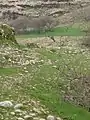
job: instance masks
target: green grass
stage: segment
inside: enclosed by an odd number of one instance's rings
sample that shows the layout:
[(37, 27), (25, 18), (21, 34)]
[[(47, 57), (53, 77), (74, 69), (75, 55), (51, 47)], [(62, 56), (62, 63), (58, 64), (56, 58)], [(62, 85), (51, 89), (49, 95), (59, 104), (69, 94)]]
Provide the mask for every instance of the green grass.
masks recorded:
[[(44, 104), (54, 113), (63, 117), (65, 117), (69, 120), (90, 120), (90, 113), (85, 110), (81, 108), (66, 102), (62, 101), (62, 99), (60, 97), (60, 90), (58, 85), (61, 84), (58, 82), (63, 79), (67, 81), (67, 78), (63, 75), (67, 73), (69, 73), (68, 70), (69, 69), (64, 69), (64, 73), (63, 71), (62, 76), (59, 72), (58, 74), (58, 70), (54, 68), (52, 68), (52, 65), (43, 65), (34, 73), (33, 80), (32, 78), (31, 83), (33, 86), (36, 85), (35, 88), (36, 89), (29, 89), (29, 87), (27, 87), (26, 92), (29, 95), (40, 100)], [(40, 50), (39, 53), (41, 53), (41, 58), (43, 58), (45, 60), (50, 59), (53, 63), (55, 60), (59, 60), (57, 64), (57, 65), (61, 66), (62, 69), (68, 61), (68, 59), (70, 60), (72, 67), (73, 67), (77, 66), (77, 68), (81, 61), (81, 63), (80, 68), (78, 68), (77, 71), (81, 71), (79, 70), (81, 69), (84, 73), (84, 68), (87, 68), (87, 72), (90, 69), (88, 65), (87, 67), (87, 64), (90, 64), (90, 61), (87, 61), (86, 57), (85, 59), (85, 55), (79, 54), (74, 54), (74, 56), (72, 54), (68, 54), (62, 55), (63, 59), (67, 60), (66, 61), (64, 64), (62, 58), (58, 55), (54, 53), (50, 53), (50, 52), (44, 49)], [(86, 61), (86, 64), (83, 63)], [(69, 57), (72, 55), (73, 57)], [(55, 78), (58, 77), (59, 74), (59, 78)], [(78, 63), (77, 62), (77, 61), (80, 61)], [(69, 66), (70, 67), (71, 69), (71, 66)]]
[(0, 75), (5, 75), (3, 76), (8, 75), (13, 75), (18, 73), (21, 72), (20, 68), (0, 68)]
[[(79, 52), (80, 53), (74, 53), (74, 49), (70, 54), (67, 49), (67, 53), (65, 53), (66, 49), (61, 49), (61, 51), (57, 51), (57, 55), (55, 51), (55, 53), (51, 53), (49, 50), (45, 49), (41, 48), (43, 49), (38, 49), (35, 51), (39, 53), (39, 58), (44, 60), (44, 63), (36, 63), (35, 65), (31, 65), (27, 66), (27, 70), (30, 72), (26, 74), (26, 73), (23, 72), (23, 77), (22, 77), (18, 76), (19, 71), (20, 73), (20, 69), (10, 68), (6, 68), (0, 69), (0, 75), (3, 76), (3, 75), (6, 76), (6, 75), (11, 76), (12, 73), (13, 79), (9, 79), (5, 78), (2, 82), (2, 80), (0, 80), (1, 87), (0, 85), (0, 91), (2, 91), (2, 83), (8, 82), (8, 84), (13, 83), (11, 89), (8, 89), (8, 85), (3, 91), (3, 94), (0, 95), (2, 96), (0, 99), (1, 100), (11, 99), (15, 101), (17, 101), (17, 99), (21, 102), (27, 99), (33, 98), (39, 100), (48, 107), (49, 111), (54, 114), (61, 116), (63, 118), (67, 118), (67, 120), (90, 120), (90, 113), (88, 112), (84, 109), (64, 101), (61, 98), (61, 93), (60, 95), (61, 88), (60, 90), (59, 86), (62, 80), (67, 83), (68, 79), (65, 75), (66, 74), (71, 74), (69, 70), (68, 72), (68, 68), (65, 68), (65, 64), (68, 64), (70, 68), (75, 67), (76, 67), (76, 71), (79, 72), (79, 71), (83, 73), (86, 72), (88, 75), (90, 72), (90, 66), (89, 68), (90, 61), (88, 60), (86, 55)], [(52, 63), (58, 67), (60, 66), (61, 72), (62, 73), (55, 68), (51, 66), (53, 65), (47, 64), (50, 59)], [(86, 71), (84, 71), (84, 68), (86, 68)], [(17, 74), (18, 77), (16, 77), (16, 73)], [(90, 57), (90, 56), (88, 56), (89, 59)], [(73, 76), (72, 74), (72, 78), (73, 78)], [(63, 72), (62, 70), (63, 68)], [(14, 78), (15, 76), (15, 80)]]
[(24, 35), (20, 34), (22, 35), (16, 35), (16, 38), (19, 39), (25, 39), (33, 37), (42, 37), (50, 35), (51, 36), (83, 36), (84, 35), (83, 31), (82, 33), (80, 28), (68, 27), (56, 27), (58, 28), (54, 28), (52, 31), (44, 32), (40, 32), (40, 34), (36, 32), (29, 33)]
[[(2, 91), (3, 87), (2, 87), (5, 82), (8, 81), (8, 84), (13, 83), (11, 88), (9, 90), (7, 85), (6, 89), (5, 87), (2, 94), (0, 100), (13, 99), (11, 100), (17, 101), (17, 99), (21, 102), (27, 99), (27, 100), (33, 98), (37, 100), (39, 100), (44, 104), (45, 104), (51, 113), (61, 116), (63, 118), (67, 117), (67, 120), (90, 120), (90, 113), (86, 110), (84, 109), (69, 103), (62, 100), (61, 95), (61, 90), (59, 87), (59, 86), (62, 82), (63, 79), (64, 81), (63, 85), (64, 84), (67, 84), (69, 78), (67, 78), (66, 74), (70, 74), (70, 75), (73, 80), (73, 71), (68, 69), (65, 65), (68, 65), (69, 68), (75, 68), (76, 72), (84, 74), (90, 74), (90, 55), (86, 55), (81, 53), (81, 52), (76, 53), (75, 54), (73, 49), (70, 54), (69, 51), (70, 50), (62, 49), (59, 51), (54, 52), (56, 53), (51, 53), (49, 50), (41, 48), (42, 49), (37, 49), (36, 52), (39, 53), (39, 59), (43, 59), (44, 61), (44, 63), (37, 63), (34, 65), (32, 65), (26, 66), (29, 73), (25, 73), (23, 72), (23, 77), (20, 77), (18, 74), (19, 72), (20, 74), (22, 70), (19, 68), (0, 68), (0, 76), (4, 76), (2, 77), (9, 76), (10, 78), (11, 74), (15, 79), (10, 79), (4, 78), (3, 82), (1, 79), (0, 82), (1, 86), (0, 87), (0, 91)], [(17, 35), (16, 38), (19, 39), (25, 39), (33, 37), (41, 37), (50, 35), (55, 36), (77, 36), (81, 36), (84, 34), (77, 28), (73, 28), (68, 27), (70, 28), (56, 28), (51, 32), (43, 33), (39, 34), (35, 33), (26, 35)], [(48, 62), (49, 59), (53, 64), (54, 65), (48, 64), (47, 65)], [(60, 70), (61, 71), (51, 66), (53, 66), (56, 65)], [(16, 74), (18, 76), (16, 79)], [(88, 60), (87, 58), (88, 56)]]

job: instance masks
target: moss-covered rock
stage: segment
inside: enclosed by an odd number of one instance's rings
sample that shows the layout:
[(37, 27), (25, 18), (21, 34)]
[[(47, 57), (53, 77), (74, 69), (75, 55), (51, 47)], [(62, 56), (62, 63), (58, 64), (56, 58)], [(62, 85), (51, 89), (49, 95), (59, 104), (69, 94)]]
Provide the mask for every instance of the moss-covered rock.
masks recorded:
[(14, 28), (13, 28), (6, 24), (1, 24), (0, 27), (0, 45), (4, 44), (7, 45), (14, 45), (18, 44), (15, 38), (15, 33)]

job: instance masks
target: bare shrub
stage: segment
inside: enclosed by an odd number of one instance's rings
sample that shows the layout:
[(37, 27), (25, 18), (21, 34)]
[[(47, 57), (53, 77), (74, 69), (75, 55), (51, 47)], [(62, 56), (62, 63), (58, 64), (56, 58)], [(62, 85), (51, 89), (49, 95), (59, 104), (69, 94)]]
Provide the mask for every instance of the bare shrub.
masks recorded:
[(81, 75), (72, 80), (68, 86), (67, 86), (64, 96), (64, 100), (71, 102), (77, 105), (80, 105), (81, 106), (89, 109), (90, 107), (90, 76), (86, 75)]
[[(73, 54), (73, 49), (70, 51), (69, 56), (68, 55), (69, 50), (65, 49), (65, 58), (64, 58), (62, 53), (59, 53), (60, 59), (62, 60), (63, 68), (61, 64), (56, 67), (58, 68), (55, 68), (59, 71), (58, 74), (57, 80), (58, 86), (57, 84), (58, 88), (58, 91), (61, 96), (62, 94), (62, 98), (65, 102), (69, 102), (76, 105), (81, 106), (86, 109), (88, 109), (89, 112), (90, 110), (90, 76), (89, 72), (86, 65), (85, 67), (84, 64), (84, 60), (85, 59), (81, 58), (83, 52), (79, 50), (78, 59), (77, 58), (77, 53), (75, 53), (76, 55), (74, 56), (73, 56), (72, 52)], [(60, 50), (63, 50), (63, 48), (61, 45), (60, 48), (61, 46)], [(88, 61), (86, 57), (85, 60), (86, 63)], [(66, 57), (67, 55), (68, 57)], [(84, 55), (83, 57), (85, 57)], [(72, 58), (74, 57), (74, 59)]]

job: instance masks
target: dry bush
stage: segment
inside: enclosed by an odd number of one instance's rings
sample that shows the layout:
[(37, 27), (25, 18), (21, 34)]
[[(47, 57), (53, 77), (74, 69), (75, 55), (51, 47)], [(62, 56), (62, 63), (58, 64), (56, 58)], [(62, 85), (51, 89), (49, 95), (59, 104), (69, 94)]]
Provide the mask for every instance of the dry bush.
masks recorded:
[(86, 75), (79, 75), (81, 76), (77, 75), (79, 76), (77, 77), (71, 81), (69, 85), (67, 86), (64, 96), (64, 100), (71, 102), (77, 105), (79, 105), (88, 109), (90, 108), (90, 76)]

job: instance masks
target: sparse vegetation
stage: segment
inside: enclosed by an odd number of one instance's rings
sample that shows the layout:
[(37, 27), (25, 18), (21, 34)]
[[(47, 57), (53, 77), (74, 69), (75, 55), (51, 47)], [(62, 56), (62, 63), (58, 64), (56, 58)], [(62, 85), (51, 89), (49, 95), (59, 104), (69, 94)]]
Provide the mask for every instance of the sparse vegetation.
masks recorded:
[[(32, 98), (38, 100), (40, 100), (42, 104), (46, 105), (51, 113), (60, 116), (64, 119), (77, 120), (83, 120), (87, 119), (88, 120), (90, 119), (90, 115), (87, 111), (87, 106), (83, 106), (86, 110), (84, 110), (84, 108), (80, 108), (79, 105), (77, 106), (73, 105), (78, 103), (74, 103), (81, 96), (77, 91), (78, 91), (83, 94), (84, 90), (83, 92), (82, 90), (84, 86), (84, 83), (82, 87), (81, 87), (82, 82), (80, 82), (81, 84), (79, 84), (81, 89), (78, 90), (79, 87), (77, 83), (78, 82), (83, 80), (79, 79), (79, 73), (80, 73), (88, 75), (89, 73), (89, 68), (90, 70), (89, 63), (90, 63), (88, 53), (90, 51), (86, 51), (86, 53), (80, 48), (75, 47), (71, 49), (69, 49), (70, 45), (70, 37), (69, 39), (68, 37), (69, 41), (63, 41), (68, 43), (63, 45), (62, 47), (61, 45), (59, 50), (58, 47), (60, 43), (58, 42), (56, 48), (53, 48), (55, 52), (52, 50), (48, 48), (31, 48), (33, 49), (23, 47), (21, 50), (18, 49), (20, 55), (23, 53), (24, 59), (23, 57), (21, 58), (23, 65), (21, 63), (21, 67), (17, 69), (19, 70), (17, 71), (12, 65), (12, 70), (9, 68), (0, 68), (3, 73), (1, 72), (0, 90), (1, 92), (6, 81), (8, 81), (7, 86), (4, 87), (3, 93), (1, 93), (2, 98), (1, 99), (1, 100), (5, 99), (12, 99), (17, 102), (17, 98), (20, 103), (25, 102)], [(76, 87), (77, 86), (77, 90), (75, 95), (72, 91), (72, 94), (67, 90), (70, 86), (74, 91)], [(77, 99), (74, 99), (73, 102), (70, 99), (73, 94), (73, 97), (77, 96)], [(69, 93), (69, 99), (63, 99), (63, 95), (65, 98)], [(29, 111), (29, 107), (28, 106), (24, 109), (28, 111)], [(9, 67), (12, 63), (12, 59), (10, 63), (9, 61)], [(4, 115), (3, 113), (4, 118), (6, 117), (5, 113)], [(73, 40), (73, 41), (71, 40), (72, 43), (76, 41)], [(14, 55), (18, 58), (20, 56)], [(75, 79), (79, 80), (75, 82)], [(10, 116), (7, 118), (10, 119)], [(63, 40), (63, 36), (61, 39)], [(11, 84), (12, 82), (12, 86), (10, 86)], [(14, 116), (13, 119), (15, 119)], [(11, 72), (12, 74), (9, 73)], [(71, 85), (70, 83), (71, 80)], [(75, 85), (76, 85), (76, 86), (72, 86)], [(67, 110), (70, 109), (69, 111)]]
[[(87, 2), (67, 0), (43, 0), (38, 2), (37, 0), (33, 1), (35, 2), (28, 1), (23, 4), (20, 0), (19, 4), (18, 1), (10, 1), (4, 4), (3, 5), (3, 0), (0, 4), (2, 8), (2, 17), (0, 20), (5, 20), (4, 22), (10, 25), (2, 24), (0, 26), (0, 119), (3, 120), (65, 120), (90, 120), (90, 58), (90, 32), (89, 28), (90, 24), (90, 8), (89, 1)], [(4, 10), (5, 6), (7, 7), (8, 11)], [(16, 29), (14, 29), (8, 25), (12, 26)], [(15, 38), (15, 30), (17, 34)], [(14, 12), (15, 8), (18, 10)], [(10, 9), (13, 8), (13, 10)], [(9, 13), (9, 15), (6, 14)]]

